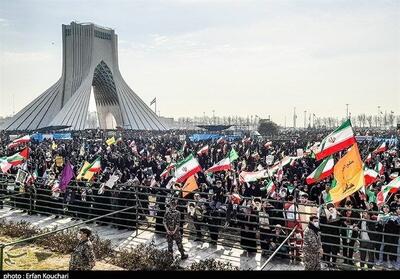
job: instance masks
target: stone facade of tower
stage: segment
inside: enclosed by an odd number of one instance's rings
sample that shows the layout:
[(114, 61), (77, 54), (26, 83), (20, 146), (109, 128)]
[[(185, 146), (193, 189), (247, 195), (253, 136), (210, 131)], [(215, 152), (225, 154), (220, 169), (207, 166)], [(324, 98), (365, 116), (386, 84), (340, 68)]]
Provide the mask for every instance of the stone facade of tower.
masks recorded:
[(125, 82), (119, 70), (117, 37), (114, 30), (98, 26), (92, 23), (78, 23), (73, 22), (69, 25), (62, 25), (63, 59), (62, 74), (59, 80), (0, 127), (4, 130), (24, 130), (31, 131), (42, 128), (54, 126), (70, 126), (69, 130), (82, 130), (86, 128), (90, 96), (92, 86), (98, 114), (100, 128), (108, 129), (106, 119), (109, 114), (113, 115), (118, 126), (128, 129), (139, 130), (167, 130), (166, 124), (157, 116)]

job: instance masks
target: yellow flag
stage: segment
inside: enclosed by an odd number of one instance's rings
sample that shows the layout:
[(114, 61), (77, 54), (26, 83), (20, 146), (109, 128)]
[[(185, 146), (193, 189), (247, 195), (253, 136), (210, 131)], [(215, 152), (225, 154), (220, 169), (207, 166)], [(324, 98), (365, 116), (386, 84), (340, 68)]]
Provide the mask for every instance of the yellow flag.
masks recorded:
[(52, 146), (52, 150), (53, 150), (57, 149), (57, 145), (53, 140), (52, 144), (51, 148)]
[(364, 186), (364, 180), (363, 163), (362, 163), (357, 144), (355, 143), (343, 157), (338, 161), (334, 167), (334, 179), (326, 201), (327, 202), (337, 203), (354, 193)]
[(64, 162), (64, 160), (62, 156), (56, 156), (55, 159), (56, 166), (61, 167), (63, 166)]
[(198, 186), (195, 178), (193, 174), (191, 177), (189, 177), (182, 188), (182, 196), (185, 197), (193, 191), (199, 188), (198, 187)]
[(106, 140), (106, 144), (109, 146), (113, 144), (115, 144), (116, 141), (114, 136)]
[(76, 179), (78, 180), (82, 180), (83, 177), (84, 179), (90, 181), (94, 174), (94, 172), (86, 171), (85, 175), (83, 175), (85, 169), (87, 169), (90, 165), (90, 163), (86, 161), (85, 162), (78, 175)]

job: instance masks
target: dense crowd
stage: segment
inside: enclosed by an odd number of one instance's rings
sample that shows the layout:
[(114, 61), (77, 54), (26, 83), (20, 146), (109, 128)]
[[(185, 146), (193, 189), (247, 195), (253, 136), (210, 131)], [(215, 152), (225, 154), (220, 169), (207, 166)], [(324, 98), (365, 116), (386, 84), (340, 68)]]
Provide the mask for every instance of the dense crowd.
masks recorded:
[[(390, 182), (396, 172), (400, 173), (399, 144), (387, 144), (391, 152), (376, 153), (365, 165), (373, 170), (379, 161), (383, 166), (383, 172), (369, 188), (368, 195), (357, 192), (336, 204), (326, 204), (326, 198), (329, 193), (332, 176), (308, 186), (305, 179), (320, 163), (309, 153), (283, 167), (283, 176), (279, 179), (274, 176), (244, 183), (239, 178), (239, 172), (266, 169), (270, 166), (267, 157), (273, 155), (275, 163), (287, 156), (296, 157), (298, 149), (305, 150), (328, 134), (323, 131), (308, 130), (302, 131), (285, 131), (276, 136), (267, 138), (245, 136), (235, 142), (221, 141), (192, 142), (186, 137), (193, 132), (147, 132), (117, 131), (115, 144), (107, 145), (106, 140), (111, 136), (100, 130), (72, 132), (73, 140), (49, 140), (28, 142), (29, 158), (23, 168), (30, 174), (37, 172), (38, 179), (27, 179), (22, 183), (15, 183), (20, 166), (11, 168), (7, 174), (3, 174), (0, 186), (0, 207), (7, 195), (11, 207), (24, 210), (31, 214), (64, 215), (79, 219), (91, 219), (127, 207), (139, 207), (97, 220), (101, 224), (112, 224), (119, 228), (133, 228), (140, 222), (153, 215), (156, 219), (155, 230), (159, 233), (166, 232), (162, 222), (170, 197), (179, 197), (178, 207), (181, 213), (181, 232), (186, 222), (190, 224), (197, 241), (207, 241), (205, 235), (208, 230), (210, 245), (216, 245), (228, 229), (235, 229), (240, 235), (240, 245), (249, 254), (255, 253), (259, 244), (263, 255), (270, 255), (284, 240), (293, 228), (298, 227), (286, 245), (281, 247), (278, 256), (298, 260), (301, 253), (303, 240), (302, 211), (305, 205), (313, 208), (319, 219), (324, 262), (333, 268), (340, 258), (344, 264), (355, 265), (354, 251), (358, 246), (360, 266), (371, 268), (375, 264), (384, 264), (389, 267), (400, 268), (400, 194), (391, 194), (383, 206), (377, 206), (376, 197), (382, 186)], [(198, 189), (183, 198), (180, 184), (172, 182), (173, 173), (163, 176), (163, 172), (171, 162), (176, 162), (191, 154), (195, 155), (204, 171), (227, 156), (232, 148), (240, 157), (233, 163), (232, 170), (208, 174), (203, 171), (196, 174)], [(63, 192), (51, 186), (59, 179), (66, 162), (71, 162), (77, 175), (85, 161), (91, 162), (100, 157), (102, 170), (89, 181), (74, 179)], [(26, 147), (6, 148), (10, 141), (7, 134), (1, 134), (0, 154), (5, 157), (11, 155)], [(381, 143), (373, 141), (358, 142), (362, 160)], [(368, 135), (383, 138), (399, 137), (395, 131), (369, 131)], [(118, 183), (111, 188), (103, 187), (112, 175), (119, 175)], [(266, 191), (266, 184), (271, 181), (275, 184), (274, 192)], [(208, 151), (201, 154), (196, 153), (208, 144)]]

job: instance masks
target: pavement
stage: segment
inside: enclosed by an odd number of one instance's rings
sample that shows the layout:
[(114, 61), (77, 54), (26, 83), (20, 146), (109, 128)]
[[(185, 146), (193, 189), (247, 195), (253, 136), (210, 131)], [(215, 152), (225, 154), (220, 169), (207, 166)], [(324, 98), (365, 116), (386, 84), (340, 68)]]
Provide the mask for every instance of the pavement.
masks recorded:
[[(213, 246), (206, 242), (196, 242), (184, 236), (183, 241), (184, 248), (190, 257), (181, 263), (183, 267), (188, 266), (195, 261), (212, 258), (224, 262), (228, 262), (242, 270), (259, 270), (260, 268), (267, 259), (258, 253), (253, 256), (248, 256), (242, 249), (229, 247), (220, 245)], [(146, 225), (140, 226), (138, 232), (126, 229), (117, 229), (110, 226), (102, 226), (95, 224), (88, 224), (89, 227), (103, 239), (109, 239), (115, 250), (126, 249), (130, 249), (142, 243), (151, 243), (153, 240), (158, 249), (167, 249), (167, 242), (164, 236), (156, 234)], [(40, 228), (45, 228), (54, 229), (55, 227), (60, 228), (80, 222), (67, 217), (55, 219), (54, 216), (36, 215), (29, 215), (17, 209), (12, 210), (8, 207), (4, 207), (0, 212), (0, 219), (4, 218), (8, 221), (18, 222), (25, 221)], [(291, 264), (287, 261), (278, 259), (274, 259), (269, 264), (265, 266), (264, 270), (305, 270), (301, 264)], [(179, 254), (175, 245), (174, 247), (175, 254)], [(241, 246), (237, 242), (235, 246)]]

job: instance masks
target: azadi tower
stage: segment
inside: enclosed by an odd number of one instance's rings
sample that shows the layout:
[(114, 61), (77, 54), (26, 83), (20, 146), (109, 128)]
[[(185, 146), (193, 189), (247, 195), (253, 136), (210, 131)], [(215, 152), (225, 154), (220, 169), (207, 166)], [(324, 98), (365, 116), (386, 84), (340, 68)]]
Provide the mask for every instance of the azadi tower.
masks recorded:
[(15, 115), (2, 126), (2, 130), (26, 130), (30, 131), (50, 127), (68, 126), (70, 130), (82, 130), (86, 128), (90, 96), (92, 87), (97, 110), (99, 124), (101, 129), (108, 129), (106, 120), (110, 114), (114, 117), (116, 125), (126, 129), (141, 130), (167, 130), (166, 126), (162, 121), (140, 98), (125, 82), (119, 70), (118, 59), (117, 35), (114, 30), (98, 26), (92, 23), (82, 23), (71, 22), (71, 25), (62, 25), (63, 58), (62, 69), (62, 74), (59, 80)]

